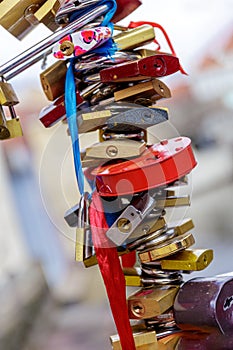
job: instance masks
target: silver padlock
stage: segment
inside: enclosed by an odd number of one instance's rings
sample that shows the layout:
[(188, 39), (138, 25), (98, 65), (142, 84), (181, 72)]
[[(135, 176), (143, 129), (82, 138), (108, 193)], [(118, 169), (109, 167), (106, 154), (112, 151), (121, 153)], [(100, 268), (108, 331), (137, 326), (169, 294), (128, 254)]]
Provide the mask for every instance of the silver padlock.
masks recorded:
[(137, 196), (126, 208), (109, 229), (106, 233), (107, 237), (118, 246), (122, 245), (133, 233), (135, 229), (139, 226), (142, 221), (153, 209), (155, 204), (155, 200), (152, 196), (147, 193), (140, 197), (139, 203)]

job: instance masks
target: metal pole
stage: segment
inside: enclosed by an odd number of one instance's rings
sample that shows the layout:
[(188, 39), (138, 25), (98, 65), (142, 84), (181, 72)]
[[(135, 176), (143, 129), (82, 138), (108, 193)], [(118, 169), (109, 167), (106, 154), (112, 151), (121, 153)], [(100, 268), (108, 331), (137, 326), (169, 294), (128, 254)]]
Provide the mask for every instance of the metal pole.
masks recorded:
[(88, 13), (87, 13), (65, 27), (46, 38), (38, 43), (17, 56), (4, 64), (0, 68), (0, 76), (2, 76), (9, 72), (13, 70), (14, 72), (8, 76), (7, 80), (11, 79), (24, 70), (39, 61), (43, 56), (50, 46), (54, 44), (60, 40), (65, 36), (76, 31), (83, 26), (104, 14), (108, 9), (108, 5), (104, 5), (97, 7)]

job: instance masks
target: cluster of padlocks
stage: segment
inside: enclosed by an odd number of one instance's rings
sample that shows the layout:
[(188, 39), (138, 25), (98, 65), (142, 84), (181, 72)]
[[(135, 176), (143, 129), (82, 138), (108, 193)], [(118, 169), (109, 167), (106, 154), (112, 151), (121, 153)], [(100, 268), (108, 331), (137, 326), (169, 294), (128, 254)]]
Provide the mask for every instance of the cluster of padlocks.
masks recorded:
[[(122, 328), (116, 323), (119, 334), (110, 338), (114, 350), (149, 349), (215, 349), (206, 344), (221, 344), (232, 341), (227, 337), (232, 327), (232, 311), (233, 299), (232, 278), (227, 276), (211, 278), (197, 278), (184, 282), (183, 274), (205, 269), (213, 259), (213, 250), (190, 248), (195, 242), (191, 231), (195, 226), (190, 218), (182, 218), (177, 222), (168, 222), (166, 215), (166, 209), (191, 205), (189, 196), (177, 196), (176, 192), (180, 186), (186, 186), (189, 174), (196, 165), (189, 138), (185, 137), (166, 139), (154, 144), (149, 141), (150, 127), (168, 121), (168, 110), (156, 105), (156, 101), (172, 97), (169, 88), (161, 79), (165, 76), (183, 71), (170, 43), (171, 53), (148, 49), (146, 44), (156, 42), (155, 29), (163, 27), (151, 22), (131, 22), (127, 28), (116, 23), (140, 5), (139, 1), (117, 1), (118, 9), (114, 0), (62, 1), (58, 7), (58, 1), (38, 1), (25, 10), (26, 29), (12, 33), (20, 38), (36, 23), (43, 22), (55, 33), (33, 48), (39, 60), (46, 50), (52, 51), (57, 61), (40, 74), (41, 84), (50, 104), (41, 111), (40, 120), (45, 127), (50, 127), (60, 121), (67, 122), (72, 140), (76, 170), (81, 196), (79, 203), (65, 213), (65, 219), (71, 227), (77, 227), (76, 259), (88, 267), (99, 264), (107, 289), (111, 307), (114, 312), (111, 288), (117, 293), (118, 286), (116, 281), (113, 288), (108, 284), (115, 276), (105, 271), (107, 265), (111, 268), (111, 254), (121, 258), (121, 265), (124, 276), (124, 286), (139, 287), (125, 302), (130, 328), (135, 342), (135, 347), (124, 341)], [(20, 130), (14, 131), (13, 127), (18, 121), (13, 106), (18, 102), (11, 86), (7, 80), (33, 63), (32, 48), (23, 55), (1, 67), (0, 100), (0, 138), (4, 139), (20, 134)], [(78, 135), (98, 131), (99, 140), (80, 152)], [(20, 60), (23, 66), (5, 78), (12, 65)], [(82, 180), (83, 173), (89, 184), (89, 193), (83, 190)], [(11, 117), (9, 121), (5, 118), (2, 106), (8, 106)], [(101, 248), (112, 253), (105, 256)], [(6, 21), (0, 21), (10, 31)], [(116, 300), (120, 313), (121, 303)], [(61, 25), (60, 31), (54, 31)], [(220, 331), (214, 333), (208, 330)]]

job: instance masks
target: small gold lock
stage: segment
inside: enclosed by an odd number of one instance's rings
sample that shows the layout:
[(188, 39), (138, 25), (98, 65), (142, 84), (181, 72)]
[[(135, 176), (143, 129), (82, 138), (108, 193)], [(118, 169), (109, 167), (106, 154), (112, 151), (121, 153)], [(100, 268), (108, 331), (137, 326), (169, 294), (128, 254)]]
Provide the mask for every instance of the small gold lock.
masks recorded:
[(27, 19), (27, 17), (30, 18), (47, 0), (33, 0), (33, 2), (30, 0), (3, 0), (0, 4), (0, 24), (9, 32), (13, 35), (20, 40), (24, 38), (34, 27), (36, 23), (31, 24)]
[(155, 34), (154, 29), (152, 26), (148, 25), (143, 25), (136, 28), (125, 31), (113, 37), (114, 42), (115, 42), (121, 51), (123, 50), (127, 50), (136, 48), (143, 45), (153, 41), (155, 38)]
[(64, 94), (65, 87), (65, 83), (67, 68), (66, 63), (63, 61), (57, 61), (52, 65), (45, 70), (40, 74), (40, 79), (43, 90), (48, 100), (53, 101), (57, 98)]
[(51, 31), (54, 31), (59, 28), (59, 26), (56, 22), (55, 19), (55, 15), (57, 11), (60, 6), (60, 4), (59, 0), (47, 0), (34, 14), (34, 16), (38, 22), (42, 23), (48, 27)]
[(12, 119), (6, 121), (6, 126), (9, 130), (10, 134), (10, 138), (13, 138), (23, 136), (22, 128), (20, 122), (19, 117)]
[(151, 261), (161, 260), (161, 259), (176, 253), (180, 251), (188, 248), (194, 244), (195, 240), (192, 234), (191, 233), (187, 233), (180, 236), (178, 236), (152, 248), (151, 250), (139, 253), (139, 258), (142, 264), (143, 263), (147, 263)]
[(112, 115), (110, 110), (100, 110), (102, 111), (97, 111), (86, 113), (79, 114), (77, 118), (79, 133), (84, 133), (96, 130), (102, 127), (105, 123)]
[(146, 144), (138, 141), (130, 140), (126, 139), (124, 140), (110, 140), (103, 142), (102, 142), (95, 144), (91, 147), (86, 149), (86, 156), (89, 157), (105, 159), (112, 159), (117, 158), (128, 159), (139, 156), (144, 152), (146, 148)]
[(0, 140), (4, 140), (10, 138), (10, 133), (6, 126), (6, 120), (5, 116), (4, 111), (1, 105), (0, 106)]
[(179, 288), (178, 286), (166, 285), (168, 286), (156, 286), (149, 289), (141, 289), (135, 293), (129, 296), (127, 301), (128, 305), (129, 319), (146, 319), (152, 318), (158, 316), (162, 314), (173, 306), (174, 300)]
[(12, 106), (18, 103), (19, 102), (15, 92), (11, 84), (1, 81), (0, 84), (0, 105), (5, 106)]
[(127, 100), (129, 102), (139, 103), (140, 105), (140, 101), (147, 99), (149, 99), (153, 102), (163, 98), (170, 98), (171, 94), (169, 89), (166, 84), (165, 84), (161, 81), (158, 79), (153, 79), (153, 80), (140, 83), (118, 91), (114, 92), (114, 97), (115, 101)]
[(185, 249), (185, 250), (179, 253), (175, 254), (160, 261), (161, 267), (162, 269), (167, 270), (172, 270), (193, 271), (199, 271), (204, 269), (210, 264), (213, 259), (213, 250), (209, 249)]

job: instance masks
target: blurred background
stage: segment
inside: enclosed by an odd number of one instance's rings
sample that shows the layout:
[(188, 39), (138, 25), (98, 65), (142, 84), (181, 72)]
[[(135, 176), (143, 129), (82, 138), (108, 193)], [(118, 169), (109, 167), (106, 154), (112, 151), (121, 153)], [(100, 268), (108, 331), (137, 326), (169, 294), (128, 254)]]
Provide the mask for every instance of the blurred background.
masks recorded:
[[(75, 182), (70, 143), (66, 125), (60, 124), (46, 130), (38, 119), (40, 110), (49, 104), (40, 86), (39, 75), (42, 70), (40, 62), (10, 81), (21, 101), (15, 108), (21, 119), (25, 137), (0, 143), (0, 172), (1, 176), (0, 199), (0, 294), (1, 298), (0, 319), (0, 348), (6, 350), (31, 350), (44, 349), (68, 350), (110, 349), (109, 336), (116, 332), (98, 267), (86, 268), (74, 261), (75, 240), (75, 230), (68, 227), (63, 218), (65, 211), (78, 202), (78, 190)], [(170, 122), (166, 127), (154, 129), (150, 132), (160, 139), (177, 133), (191, 138), (198, 165), (190, 175), (191, 207), (179, 214), (192, 218), (195, 225), (194, 234), (196, 241), (195, 247), (214, 249), (214, 261), (206, 270), (189, 275), (188, 279), (197, 276), (210, 276), (233, 271), (232, 257), (233, 243), (233, 214), (232, 210), (233, 170), (232, 154), (233, 143), (233, 25), (232, 0), (212, 1), (191, 0), (181, 1), (165, 0), (161, 2), (142, 0), (142, 6), (121, 22), (121, 24), (142, 20), (157, 22), (165, 28), (188, 76), (178, 73), (164, 80), (171, 90), (173, 99), (161, 101), (160, 105), (169, 108)], [(50, 34), (50, 30), (40, 24), (20, 42), (0, 26), (1, 43), (0, 58), (2, 64)], [(161, 34), (157, 29), (156, 34), (164, 52), (167, 48)], [(49, 56), (48, 65), (55, 61)], [(88, 141), (83, 137), (83, 144)]]

